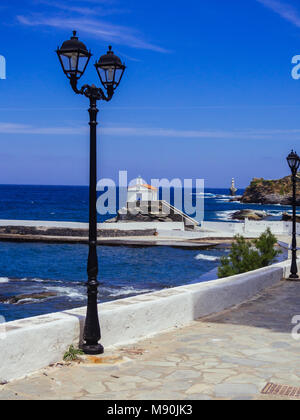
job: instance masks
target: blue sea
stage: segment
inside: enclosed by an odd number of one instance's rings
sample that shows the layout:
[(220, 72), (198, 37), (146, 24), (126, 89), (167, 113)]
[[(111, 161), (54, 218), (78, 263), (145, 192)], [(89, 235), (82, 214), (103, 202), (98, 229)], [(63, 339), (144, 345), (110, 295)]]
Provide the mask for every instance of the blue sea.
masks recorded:
[[(0, 242), (0, 298), (6, 298), (10, 296), (46, 292), (55, 292), (56, 296), (37, 302), (30, 299), (22, 301), (16, 305), (0, 303), (0, 314), (8, 321), (84, 306), (86, 302), (86, 263), (88, 252), (88, 245), (62, 245), (52, 244)], [(173, 287), (209, 280), (215, 277), (220, 258), (229, 252), (223, 248), (203, 251), (168, 247), (115, 247), (99, 246), (99, 303)], [(88, 187), (34, 186), (0, 186), (0, 219), (88, 222)], [(228, 189), (206, 189), (204, 197), (205, 201), (205, 221), (228, 221), (233, 213), (240, 209), (250, 208), (268, 211), (268, 220), (280, 220), (284, 211), (290, 211), (289, 207), (277, 206), (245, 205), (238, 202), (229, 202)], [(99, 222), (113, 216), (99, 216)], [(242, 194), (244, 190), (239, 190), (237, 194)]]

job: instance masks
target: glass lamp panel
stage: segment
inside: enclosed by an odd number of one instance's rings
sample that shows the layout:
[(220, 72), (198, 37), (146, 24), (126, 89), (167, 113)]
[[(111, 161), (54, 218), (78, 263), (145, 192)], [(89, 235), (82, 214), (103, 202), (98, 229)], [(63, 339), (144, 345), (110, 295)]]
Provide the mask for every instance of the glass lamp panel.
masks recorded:
[(63, 67), (63, 69), (65, 72), (69, 72), (71, 67), (70, 59), (71, 58), (64, 54), (61, 54), (60, 56)]
[(118, 85), (119, 84), (123, 73), (123, 69), (117, 68), (115, 71), (115, 83)]
[(99, 67), (97, 67), (97, 69), (101, 82), (103, 85), (106, 84), (106, 71), (103, 69)]
[(287, 160), (288, 160), (288, 163), (291, 169), (291, 170), (296, 169), (300, 168), (299, 167), (299, 160), (298, 160), (296, 155), (290, 155)]
[(85, 70), (87, 63), (89, 59), (89, 57), (82, 54), (80, 54), (78, 64), (78, 71), (83, 72)]

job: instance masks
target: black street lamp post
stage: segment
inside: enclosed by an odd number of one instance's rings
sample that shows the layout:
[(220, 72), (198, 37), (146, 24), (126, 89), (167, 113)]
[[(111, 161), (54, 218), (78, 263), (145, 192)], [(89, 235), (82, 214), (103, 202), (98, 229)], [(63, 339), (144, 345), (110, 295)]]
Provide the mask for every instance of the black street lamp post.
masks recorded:
[(109, 51), (96, 62), (95, 66), (101, 82), (107, 93), (94, 85), (85, 85), (78, 89), (77, 85), (79, 80), (84, 73), (92, 55), (83, 43), (79, 41), (75, 30), (71, 39), (64, 42), (61, 47), (56, 51), (65, 74), (69, 80), (72, 88), (76, 94), (85, 95), (90, 101), (89, 115), (90, 115), (90, 191), (89, 214), (89, 247), (88, 266), (87, 270), (88, 274), (87, 290), (88, 298), (87, 312), (83, 336), (84, 342), (82, 349), (86, 354), (95, 355), (104, 353), (104, 347), (99, 343), (101, 336), (97, 304), (98, 288), (99, 283), (97, 279), (98, 273), (97, 240), (97, 214), (96, 205), (97, 195), (96, 191), (97, 181), (97, 116), (98, 112), (97, 105), (98, 100), (110, 101), (123, 76), (125, 70), (125, 66), (117, 56), (112, 51), (112, 47), (109, 47)]
[(295, 281), (299, 281), (297, 262), (297, 248), (296, 225), (296, 180), (297, 174), (300, 164), (300, 159), (298, 155), (293, 150), (287, 158), (288, 163), (292, 173), (293, 195), (292, 201), (293, 211), (293, 221), (292, 244), (292, 257), (291, 274), (289, 279)]

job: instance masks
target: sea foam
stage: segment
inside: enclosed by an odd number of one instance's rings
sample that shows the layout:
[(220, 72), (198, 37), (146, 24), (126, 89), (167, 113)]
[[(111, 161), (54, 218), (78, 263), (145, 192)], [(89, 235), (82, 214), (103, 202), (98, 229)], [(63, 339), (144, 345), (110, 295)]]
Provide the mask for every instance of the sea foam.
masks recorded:
[(197, 260), (203, 260), (210, 261), (214, 261), (214, 262), (219, 260), (220, 258), (216, 256), (211, 256), (203, 254), (199, 254), (194, 258)]

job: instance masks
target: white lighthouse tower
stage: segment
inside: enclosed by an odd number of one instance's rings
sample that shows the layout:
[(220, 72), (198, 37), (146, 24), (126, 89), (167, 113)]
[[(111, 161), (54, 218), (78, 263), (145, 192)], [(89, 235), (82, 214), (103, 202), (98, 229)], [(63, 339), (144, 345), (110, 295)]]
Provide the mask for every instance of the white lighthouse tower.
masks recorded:
[(236, 179), (232, 178), (232, 182), (230, 190), (231, 197), (232, 195), (233, 197), (236, 196), (237, 188), (235, 186), (235, 180)]

